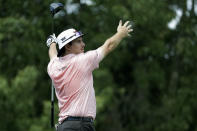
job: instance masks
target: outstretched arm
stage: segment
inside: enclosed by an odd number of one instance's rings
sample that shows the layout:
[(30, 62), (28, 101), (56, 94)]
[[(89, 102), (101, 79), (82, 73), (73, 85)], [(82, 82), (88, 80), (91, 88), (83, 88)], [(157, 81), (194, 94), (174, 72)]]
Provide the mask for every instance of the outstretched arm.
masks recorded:
[(105, 42), (100, 48), (102, 48), (102, 49), (104, 56), (105, 56), (115, 49), (118, 46), (122, 39), (126, 37), (126, 36), (130, 36), (130, 34), (128, 34), (134, 30), (132, 29), (130, 23), (129, 25), (129, 21), (125, 22), (122, 26), (122, 22), (121, 19), (117, 28), (117, 33), (115, 33), (112, 37), (108, 38)]

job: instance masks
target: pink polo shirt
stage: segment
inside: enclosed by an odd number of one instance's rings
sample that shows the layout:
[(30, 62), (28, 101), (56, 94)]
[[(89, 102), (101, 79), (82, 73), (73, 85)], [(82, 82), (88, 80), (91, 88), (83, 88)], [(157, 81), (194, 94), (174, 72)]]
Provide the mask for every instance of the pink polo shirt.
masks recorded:
[(90, 116), (94, 118), (96, 117), (96, 103), (95, 94), (93, 86), (93, 78), (92, 71), (97, 68), (99, 67), (99, 62), (102, 60), (103, 56), (102, 50), (103, 49), (99, 48), (97, 50), (89, 51), (85, 53), (77, 54), (70, 54), (63, 57), (55, 57), (51, 59), (48, 65), (48, 73), (51, 78), (53, 81), (55, 89), (57, 100), (58, 98), (59, 114), (59, 123), (60, 123), (68, 116)]

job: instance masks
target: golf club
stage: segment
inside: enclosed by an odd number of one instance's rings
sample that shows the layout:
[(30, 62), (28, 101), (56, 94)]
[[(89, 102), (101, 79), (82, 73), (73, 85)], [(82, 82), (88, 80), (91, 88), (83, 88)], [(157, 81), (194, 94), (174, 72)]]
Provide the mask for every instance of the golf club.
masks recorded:
[(57, 13), (63, 8), (63, 4), (61, 3), (51, 3), (50, 6), (50, 10), (52, 17), (52, 33), (54, 33), (54, 15)]
[[(52, 35), (54, 32), (54, 15), (60, 11), (63, 7), (63, 4), (61, 3), (51, 3), (50, 6), (50, 10), (52, 17)], [(55, 127), (54, 126), (54, 89), (53, 82), (52, 80), (51, 93), (51, 128)]]

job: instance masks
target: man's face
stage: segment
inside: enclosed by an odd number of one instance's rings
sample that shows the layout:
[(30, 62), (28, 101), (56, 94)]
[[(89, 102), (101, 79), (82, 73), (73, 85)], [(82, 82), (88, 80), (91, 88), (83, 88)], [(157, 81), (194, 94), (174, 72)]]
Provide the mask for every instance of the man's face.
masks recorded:
[(84, 53), (85, 42), (84, 44), (82, 37), (80, 37), (72, 41), (72, 45), (70, 47), (70, 52), (74, 53), (75, 54)]

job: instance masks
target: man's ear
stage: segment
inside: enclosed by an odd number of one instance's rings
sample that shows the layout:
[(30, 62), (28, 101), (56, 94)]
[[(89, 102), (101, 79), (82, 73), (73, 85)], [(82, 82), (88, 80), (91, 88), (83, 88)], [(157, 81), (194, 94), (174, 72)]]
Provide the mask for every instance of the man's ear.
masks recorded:
[(68, 43), (65, 47), (66, 50), (70, 51), (71, 49), (71, 45), (69, 44)]

